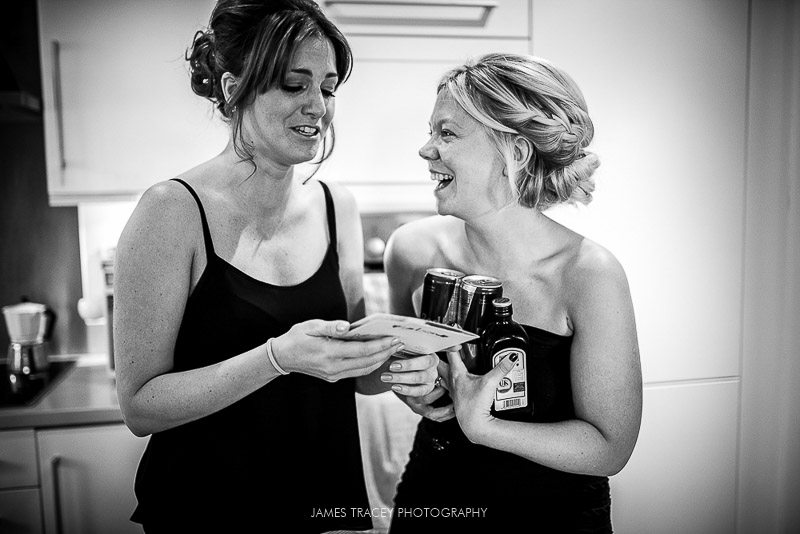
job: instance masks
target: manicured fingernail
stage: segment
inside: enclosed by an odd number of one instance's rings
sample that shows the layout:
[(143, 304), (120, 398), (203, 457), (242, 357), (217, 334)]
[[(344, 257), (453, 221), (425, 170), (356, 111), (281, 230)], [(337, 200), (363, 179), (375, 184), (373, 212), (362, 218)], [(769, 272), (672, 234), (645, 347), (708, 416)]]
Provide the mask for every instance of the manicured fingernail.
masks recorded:
[(380, 377), (382, 382), (388, 382), (392, 380), (392, 375), (388, 373), (382, 373)]
[(394, 391), (398, 392), (402, 392), (403, 389), (402, 386), (396, 384), (390, 387)]
[(393, 345), (397, 345), (401, 344), (401, 343), (400, 339), (396, 338), (393, 338), (391, 344)]
[(349, 326), (349, 324), (347, 323), (341, 322), (337, 324), (336, 329), (336, 330), (340, 332), (344, 332), (348, 330)]
[(399, 362), (395, 362), (391, 364), (390, 363), (389, 369), (393, 371), (400, 371), (402, 366), (401, 365)]
[(518, 357), (519, 356), (515, 353), (509, 356), (510, 361), (515, 362), (517, 361)]

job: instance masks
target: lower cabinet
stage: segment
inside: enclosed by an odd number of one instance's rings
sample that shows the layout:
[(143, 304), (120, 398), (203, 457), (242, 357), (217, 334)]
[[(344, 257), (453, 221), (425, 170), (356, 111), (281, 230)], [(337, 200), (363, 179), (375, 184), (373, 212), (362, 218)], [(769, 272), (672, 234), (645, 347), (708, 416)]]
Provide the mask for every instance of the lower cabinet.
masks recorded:
[(40, 499), (35, 433), (33, 429), (0, 430), (0, 534), (36, 534), (42, 532), (42, 519)]
[(25, 489), (4, 490), (0, 491), (0, 531), (4, 534), (37, 534), (42, 532), (40, 493), (37, 488), (23, 488)]
[(641, 429), (636, 447), (627, 466), (611, 479), (613, 528), (617, 534), (666, 534), (681, 533), (724, 534), (736, 532), (736, 491), (739, 378), (721, 378), (704, 381), (650, 384), (644, 386), (644, 405)]
[(41, 501), (44, 523), (44, 532), (48, 534), (72, 534), (113, 533), (118, 534), (142, 532), (139, 525), (131, 522), (129, 518), (135, 506), (133, 487), (137, 466), (147, 442), (147, 438), (137, 438), (122, 424), (100, 426), (63, 428), (37, 431)]

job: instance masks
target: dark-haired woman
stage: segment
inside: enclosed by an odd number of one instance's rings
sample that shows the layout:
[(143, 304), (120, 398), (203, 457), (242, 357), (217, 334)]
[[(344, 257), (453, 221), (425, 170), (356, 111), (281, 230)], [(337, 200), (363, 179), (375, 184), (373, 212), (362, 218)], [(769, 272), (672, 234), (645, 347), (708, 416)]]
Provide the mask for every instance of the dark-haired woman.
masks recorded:
[[(444, 406), (431, 404), (443, 395), (441, 387), (420, 398), (401, 396), (417, 414), (423, 415), (395, 500), (391, 533), (520, 531), (550, 533), (607, 533), (611, 531), (609, 476), (618, 473), (629, 459), (637, 439), (641, 415), (641, 373), (633, 308), (624, 269), (607, 249), (550, 219), (543, 211), (557, 204), (591, 201), (598, 157), (587, 149), (595, 132), (581, 91), (567, 73), (540, 58), (509, 54), (490, 54), (448, 72), (441, 81), (430, 123), (430, 139), (420, 150), (437, 185), (434, 193), (440, 215), (407, 224), (391, 237), (386, 257), (392, 311), (411, 315), (418, 306), (425, 269), (434, 266), (496, 276), (503, 281), (503, 294), (512, 300), (515, 320), (523, 325), (529, 340), (526, 354), (506, 357), (484, 376), (469, 373), (457, 352), (450, 352), (440, 371), (454, 403)], [(525, 405), (511, 412), (495, 398), (500, 382), (513, 367), (519, 368), (513, 391), (527, 394)]]
[(211, 100), (231, 126), (231, 141), (221, 154), (172, 180), (157, 184), (145, 192), (119, 240), (115, 284), (115, 349), (118, 395), (125, 422), (136, 436), (152, 435), (136, 476), (138, 506), (132, 517), (148, 532), (316, 532), (371, 529), (356, 419), (355, 392), (374, 393), (389, 388), (410, 395), (428, 394), (437, 375), (435, 355), (406, 360), (383, 373), (390, 357), (403, 347), (392, 338), (360, 342), (337, 339), (363, 313), (361, 232), (354, 200), (344, 189), (300, 177), (294, 168), (315, 158), (330, 127), (334, 111), (334, 93), (351, 71), (351, 52), (345, 39), (313, 2), (304, 0), (264, 1), (227, 0), (216, 4), (207, 30), (197, 34), (188, 55), (194, 92)]

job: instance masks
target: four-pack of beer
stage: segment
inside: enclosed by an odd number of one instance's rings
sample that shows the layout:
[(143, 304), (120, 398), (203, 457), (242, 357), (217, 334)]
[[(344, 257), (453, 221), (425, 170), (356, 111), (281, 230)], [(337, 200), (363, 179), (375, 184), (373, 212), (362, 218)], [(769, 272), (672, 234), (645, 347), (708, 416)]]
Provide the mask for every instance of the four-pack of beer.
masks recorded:
[[(515, 366), (503, 379), (497, 389), (492, 409), (492, 414), (514, 414), (523, 411), (532, 411), (527, 373), (528, 369), (528, 339), (523, 327), (512, 320), (511, 300), (503, 297), (503, 286), (501, 281), (495, 277), (482, 275), (466, 275), (462, 272), (443, 268), (432, 268), (427, 270), (424, 279), (420, 317), (426, 319), (461, 328), (479, 335), (480, 339), (462, 344), (461, 357), (469, 371), (476, 374), (485, 374), (504, 358), (514, 354), (518, 355)], [(446, 361), (446, 353), (440, 353), (439, 357)]]

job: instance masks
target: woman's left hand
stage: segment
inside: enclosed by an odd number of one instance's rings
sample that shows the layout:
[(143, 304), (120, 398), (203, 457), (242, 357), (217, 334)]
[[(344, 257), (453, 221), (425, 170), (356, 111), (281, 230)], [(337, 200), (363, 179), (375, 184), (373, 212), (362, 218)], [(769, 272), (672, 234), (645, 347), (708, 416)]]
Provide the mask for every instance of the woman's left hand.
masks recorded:
[(484, 375), (474, 375), (469, 372), (463, 362), (458, 350), (450, 349), (447, 353), (449, 364), (448, 388), (454, 403), (456, 417), (462, 430), (469, 440), (475, 443), (485, 431), (487, 427), (494, 419), (490, 412), (497, 388), (502, 380), (512, 369), (516, 362), (516, 355), (504, 358), (490, 371)]
[(382, 382), (391, 384), (392, 390), (401, 395), (413, 397), (421, 397), (427, 395), (434, 389), (438, 375), (437, 366), (439, 359), (435, 354), (428, 354), (396, 359), (390, 364), (387, 372), (383, 372), (380, 377)]

